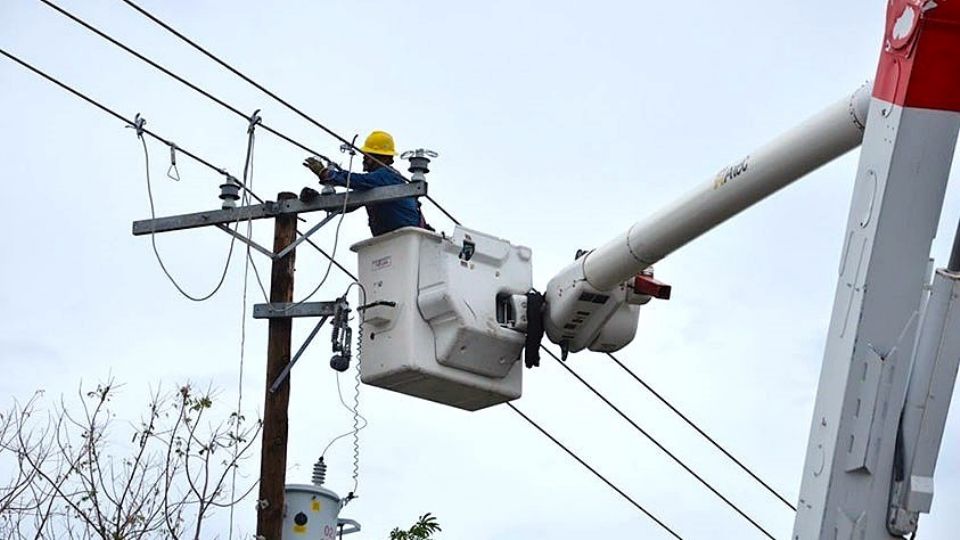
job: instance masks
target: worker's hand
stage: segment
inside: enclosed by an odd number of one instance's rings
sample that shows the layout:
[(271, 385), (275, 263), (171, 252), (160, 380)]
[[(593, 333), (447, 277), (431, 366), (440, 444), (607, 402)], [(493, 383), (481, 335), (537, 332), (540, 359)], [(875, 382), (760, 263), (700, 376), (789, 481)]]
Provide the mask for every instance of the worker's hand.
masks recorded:
[(322, 180), (326, 177), (326, 167), (317, 159), (313, 157), (308, 157), (302, 164), (309, 169), (315, 174)]

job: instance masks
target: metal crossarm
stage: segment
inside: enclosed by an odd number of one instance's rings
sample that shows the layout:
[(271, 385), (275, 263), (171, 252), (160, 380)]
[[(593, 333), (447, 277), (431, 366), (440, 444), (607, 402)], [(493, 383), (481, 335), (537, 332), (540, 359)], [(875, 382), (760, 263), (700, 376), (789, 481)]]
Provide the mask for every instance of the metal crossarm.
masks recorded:
[(280, 303), (258, 304), (254, 305), (253, 318), (258, 319), (289, 318), (316, 317), (326, 317), (334, 315), (337, 302), (303, 302), (301, 303)]
[(191, 229), (220, 224), (229, 224), (244, 221), (278, 217), (283, 215), (300, 214), (318, 211), (339, 211), (345, 207), (347, 211), (363, 206), (407, 198), (427, 196), (427, 186), (426, 182), (409, 182), (411, 183), (380, 187), (360, 192), (353, 191), (331, 195), (323, 195), (309, 202), (292, 199), (275, 202), (270, 201), (261, 204), (172, 216), (148, 220), (141, 220), (133, 222), (133, 234), (137, 236), (163, 232)]

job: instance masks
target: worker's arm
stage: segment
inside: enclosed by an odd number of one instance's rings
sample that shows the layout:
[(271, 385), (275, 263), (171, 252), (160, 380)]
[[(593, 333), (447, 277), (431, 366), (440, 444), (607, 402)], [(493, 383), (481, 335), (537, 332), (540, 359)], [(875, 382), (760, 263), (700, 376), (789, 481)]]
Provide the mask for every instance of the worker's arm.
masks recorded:
[(349, 179), (349, 188), (361, 191), (383, 186), (403, 183), (403, 179), (390, 169), (382, 168), (370, 173), (349, 173), (343, 170), (327, 167), (314, 157), (308, 157), (303, 164), (320, 178), (321, 183), (329, 184), (346, 187)]
[(367, 190), (378, 187), (398, 184), (403, 181), (400, 177), (388, 169), (383, 168), (371, 173), (349, 173), (343, 170), (334, 170), (328, 169), (324, 172), (321, 182), (328, 183), (338, 186), (346, 187), (349, 179), (349, 188), (361, 191)]

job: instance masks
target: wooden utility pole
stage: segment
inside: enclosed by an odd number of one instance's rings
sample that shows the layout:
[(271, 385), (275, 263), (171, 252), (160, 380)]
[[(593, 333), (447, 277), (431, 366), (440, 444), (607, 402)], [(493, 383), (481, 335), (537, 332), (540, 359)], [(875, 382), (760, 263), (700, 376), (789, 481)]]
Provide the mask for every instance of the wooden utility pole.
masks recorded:
[[(257, 537), (267, 540), (280, 540), (282, 529), (288, 434), (289, 377), (271, 394), (270, 387), (291, 360), (291, 340), (292, 318), (288, 317), (269, 318), (266, 383), (262, 437), (261, 464), (257, 521)], [(293, 302), (294, 286), (295, 248), (282, 258), (274, 260), (272, 264), (270, 301), (273, 305)], [(295, 241), (297, 233), (297, 214), (285, 214), (275, 218), (274, 253), (278, 253)], [(278, 196), (278, 202), (296, 198), (295, 193), (281, 192)]]

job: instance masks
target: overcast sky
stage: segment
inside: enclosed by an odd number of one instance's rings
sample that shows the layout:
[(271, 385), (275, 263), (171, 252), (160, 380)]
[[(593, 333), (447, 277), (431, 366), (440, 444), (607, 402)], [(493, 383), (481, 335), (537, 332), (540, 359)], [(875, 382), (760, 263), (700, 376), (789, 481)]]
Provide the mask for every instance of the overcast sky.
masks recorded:
[[(874, 76), (882, 31), (885, 1), (596, 2), (143, 1), (144, 6), (345, 135), (390, 130), (402, 149), (425, 147), (441, 152), (429, 176), (431, 193), (466, 225), (533, 248), (535, 285), (541, 287), (582, 248), (594, 247)], [(205, 304), (188, 303), (165, 281), (145, 238), (130, 235), (130, 223), (149, 216), (140, 143), (122, 124), (5, 59), (0, 61), (2, 228), (0, 357), (2, 405), (42, 387), (54, 396), (112, 376), (125, 383), (124, 398), (134, 411), (151, 384), (212, 383), (232, 402), (237, 390), (243, 266), (234, 263), (222, 292)], [(657, 266), (657, 276), (674, 286), (674, 298), (644, 307), (637, 338), (619, 357), (792, 500), (796, 500), (858, 153), (853, 152), (677, 252)], [(380, 539), (394, 526), (433, 511), (450, 540), (508, 539), (661, 538), (661, 530), (503, 406), (470, 414), (364, 386), (360, 406), (371, 424), (363, 433), (359, 498), (343, 513), (365, 526), (357, 538)], [(238, 174), (243, 162), (246, 123), (78, 27), (37, 1), (4, 0), (0, 9), (0, 44), (130, 117), (140, 111), (156, 132)], [(547, 359), (542, 368), (527, 372), (519, 406), (686, 538), (753, 538), (758, 533)], [(572, 355), (571, 365), (781, 539), (791, 534), (792, 514), (730, 464), (600, 354)], [(64, 5), (240, 108), (332, 156), (339, 144), (163, 32), (118, 0), (62, 1)], [(307, 353), (293, 373), (288, 481), (304, 483), (323, 444), (351, 424), (339, 404), (325, 341)], [(163, 235), (157, 239), (169, 267), (191, 292), (206, 292), (217, 280), (227, 251), (228, 237), (212, 229)], [(167, 148), (152, 143), (155, 194), (161, 215), (215, 208), (220, 177), (181, 157), (179, 184), (165, 179)], [(944, 439), (933, 512), (921, 520), (921, 538), (954, 538), (960, 522), (960, 441), (960, 416), (953, 410)], [(302, 152), (263, 132), (257, 146), (255, 188), (266, 197), (310, 183)], [(245, 407), (252, 414), (261, 409), (267, 324), (248, 319)], [(960, 209), (956, 185), (950, 187), (933, 255), (944, 265)], [(343, 494), (350, 490), (350, 448), (343, 444), (331, 450), (329, 487)], [(317, 252), (298, 251), (298, 297), (312, 289), (326, 266)], [(345, 247), (369, 234), (361, 212), (346, 218), (338, 258), (353, 269), (357, 262)], [(343, 292), (349, 281), (336, 271), (319, 296), (330, 300)], [(426, 205), (427, 219), (440, 230), (453, 227), (436, 209)], [(237, 518), (242, 530), (253, 529), (251, 502)], [(317, 236), (322, 246), (333, 245), (330, 226)], [(256, 236), (268, 244), (271, 226), (262, 223)], [(295, 347), (311, 328), (295, 324)]]

